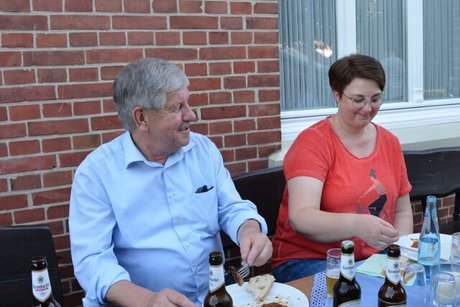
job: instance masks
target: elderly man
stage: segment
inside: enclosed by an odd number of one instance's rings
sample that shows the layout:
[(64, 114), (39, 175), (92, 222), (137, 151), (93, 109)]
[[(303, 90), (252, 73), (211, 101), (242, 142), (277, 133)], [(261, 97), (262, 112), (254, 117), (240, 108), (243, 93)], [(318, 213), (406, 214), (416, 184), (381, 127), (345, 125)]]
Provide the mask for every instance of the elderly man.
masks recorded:
[(123, 68), (114, 82), (114, 99), (119, 116), (126, 132), (110, 142), (99, 147), (86, 158), (77, 169), (72, 188), (69, 219), (72, 257), (76, 276), (86, 295), (83, 301), (84, 306), (99, 306), (109, 303), (125, 306), (190, 306), (201, 305), (208, 290), (208, 254), (214, 250), (223, 250), (219, 233), (222, 228), (240, 247), (242, 260), (250, 265), (259, 266), (267, 262), (273, 252), (271, 242), (265, 234), (267, 230), (265, 221), (258, 213), (254, 204), (240, 198), (217, 148), (207, 137), (190, 131), (190, 123), (196, 121), (196, 116), (188, 104), (188, 80), (184, 73), (173, 63), (158, 59), (148, 58), (136, 61)]

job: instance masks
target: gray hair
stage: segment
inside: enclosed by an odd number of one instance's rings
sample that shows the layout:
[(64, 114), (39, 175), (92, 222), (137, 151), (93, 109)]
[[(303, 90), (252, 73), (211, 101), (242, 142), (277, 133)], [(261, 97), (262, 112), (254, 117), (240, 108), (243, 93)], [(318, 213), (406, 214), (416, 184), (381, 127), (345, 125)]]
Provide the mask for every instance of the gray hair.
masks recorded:
[(189, 82), (184, 72), (171, 62), (155, 58), (145, 58), (136, 61), (124, 67), (118, 74), (113, 85), (113, 97), (117, 110), (119, 116), (125, 129), (131, 132), (137, 127), (132, 117), (132, 112), (135, 107), (141, 107), (146, 109), (155, 111), (160, 109), (165, 105), (167, 94), (179, 90), (184, 87), (188, 86)]

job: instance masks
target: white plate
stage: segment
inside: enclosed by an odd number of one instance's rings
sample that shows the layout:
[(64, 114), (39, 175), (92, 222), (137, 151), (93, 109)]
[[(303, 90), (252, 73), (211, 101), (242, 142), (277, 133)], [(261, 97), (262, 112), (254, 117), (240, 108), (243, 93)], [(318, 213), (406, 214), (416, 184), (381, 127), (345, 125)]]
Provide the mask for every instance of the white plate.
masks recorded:
[(309, 305), (308, 299), (301, 291), (294, 287), (284, 284), (275, 282), (272, 288), (267, 296), (263, 302), (261, 303), (256, 300), (253, 294), (249, 293), (246, 289), (247, 289), (247, 281), (242, 286), (238, 286), (238, 284), (233, 284), (229, 286), (226, 286), (226, 288), (233, 300), (234, 307), (255, 307), (260, 306), (265, 303), (273, 301), (280, 301), (286, 303), (290, 307), (308, 307)]
[[(413, 239), (419, 239), (420, 233), (413, 233), (415, 234), (410, 234), (400, 237), (398, 241), (394, 243), (397, 244), (401, 247), (401, 255), (406, 257), (412, 260), (417, 261), (418, 255), (418, 249), (413, 247), (412, 248)], [(450, 257), (451, 249), (452, 236), (445, 234), (440, 234), (441, 248), (441, 253), (440, 257), (444, 262), (449, 261)]]

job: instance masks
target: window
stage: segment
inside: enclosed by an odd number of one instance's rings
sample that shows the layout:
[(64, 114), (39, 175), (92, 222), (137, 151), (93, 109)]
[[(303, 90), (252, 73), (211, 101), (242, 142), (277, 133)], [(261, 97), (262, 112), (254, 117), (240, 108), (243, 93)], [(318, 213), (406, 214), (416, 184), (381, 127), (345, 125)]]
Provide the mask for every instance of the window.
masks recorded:
[(460, 34), (460, 1), (456, 0), (439, 1), (435, 0), (414, 1), (407, 0), (279, 0), (280, 69), (281, 108), (283, 143), (292, 141), (300, 131), (328, 115), (336, 112), (336, 105), (328, 83), (327, 72), (331, 63), (343, 56), (353, 53), (364, 53), (375, 57), (380, 60), (386, 71), (387, 80), (384, 95), (384, 103), (375, 121), (389, 129), (397, 129), (435, 124), (460, 123)]

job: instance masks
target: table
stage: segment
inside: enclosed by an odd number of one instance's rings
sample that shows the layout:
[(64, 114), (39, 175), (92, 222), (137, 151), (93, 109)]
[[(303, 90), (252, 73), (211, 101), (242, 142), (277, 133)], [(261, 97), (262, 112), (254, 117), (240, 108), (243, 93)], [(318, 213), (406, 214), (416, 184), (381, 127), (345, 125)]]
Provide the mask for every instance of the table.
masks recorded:
[[(310, 301), (311, 296), (311, 292), (313, 285), (314, 280), (314, 276), (312, 275), (306, 277), (291, 281), (287, 283), (289, 285), (294, 287), (298, 289), (307, 296)], [(459, 220), (446, 224), (440, 225), (440, 232), (446, 234), (451, 234), (456, 232), (460, 232), (460, 220)]]

